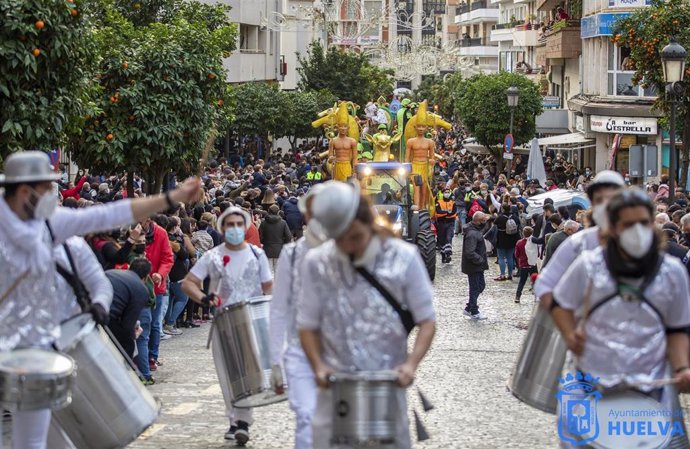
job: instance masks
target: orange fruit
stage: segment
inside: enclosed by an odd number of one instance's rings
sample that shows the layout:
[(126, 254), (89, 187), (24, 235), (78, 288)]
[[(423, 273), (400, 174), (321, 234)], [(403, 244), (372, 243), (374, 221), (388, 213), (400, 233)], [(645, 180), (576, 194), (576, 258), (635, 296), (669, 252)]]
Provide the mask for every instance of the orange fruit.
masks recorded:
[(32, 51), (32, 54), (36, 57), (38, 57), (41, 53), (40, 49), (36, 48)]
[(106, 135), (106, 139), (109, 141), (112, 141), (114, 137), (113, 134), (110, 133)]
[(74, 17), (76, 17), (78, 14), (78, 10), (76, 9), (72, 9), (70, 12), (70, 14)]
[(122, 64), (122, 68), (125, 69), (127, 69), (129, 66), (128, 62), (123, 62)]
[(40, 30), (41, 29), (43, 29), (45, 25), (44, 22), (39, 20), (35, 22), (35, 27)]
[(130, 121), (134, 121), (135, 120), (135, 116), (134, 115), (130, 115), (129, 118)]
[(216, 77), (217, 76), (213, 73), (210, 73), (206, 76), (210, 79), (215, 79)]
[(224, 104), (224, 100), (220, 99), (217, 101), (217, 105), (220, 107), (222, 107)]

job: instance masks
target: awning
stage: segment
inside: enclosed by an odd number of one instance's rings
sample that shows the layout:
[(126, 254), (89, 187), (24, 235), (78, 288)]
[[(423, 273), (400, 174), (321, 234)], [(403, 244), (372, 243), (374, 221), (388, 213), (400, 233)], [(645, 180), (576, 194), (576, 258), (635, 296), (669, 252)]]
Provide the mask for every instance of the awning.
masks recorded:
[(582, 133), (576, 132), (574, 133), (564, 134), (537, 139), (540, 146), (567, 145), (573, 145), (590, 143), (593, 144), (595, 140), (586, 138)]
[[(463, 146), (469, 153), (478, 154), (490, 154), (486, 147), (480, 144), (472, 143), (470, 144), (464, 144)], [(513, 149), (513, 152), (517, 154), (529, 154), (529, 148), (524, 146), (518, 146)]]

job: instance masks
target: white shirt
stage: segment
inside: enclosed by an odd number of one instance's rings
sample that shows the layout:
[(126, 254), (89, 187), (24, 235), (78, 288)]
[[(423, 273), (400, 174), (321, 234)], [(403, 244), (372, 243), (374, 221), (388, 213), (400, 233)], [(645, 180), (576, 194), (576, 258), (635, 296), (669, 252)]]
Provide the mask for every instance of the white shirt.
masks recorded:
[(552, 293), (559, 281), (578, 256), (585, 250), (591, 250), (596, 248), (600, 245), (599, 238), (599, 227), (592, 227), (577, 233), (569, 237), (560, 245), (552, 256), (545, 268), (540, 272), (534, 287), (535, 297), (540, 298), (545, 294)]

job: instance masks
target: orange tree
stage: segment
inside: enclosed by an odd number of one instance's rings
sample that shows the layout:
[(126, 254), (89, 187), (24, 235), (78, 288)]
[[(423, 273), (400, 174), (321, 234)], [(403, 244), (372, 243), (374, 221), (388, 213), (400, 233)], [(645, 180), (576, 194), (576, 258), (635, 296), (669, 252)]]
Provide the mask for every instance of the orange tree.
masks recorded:
[[(651, 7), (641, 8), (631, 15), (619, 21), (615, 24), (612, 42), (619, 47), (625, 46), (630, 48), (630, 62), (636, 71), (632, 82), (646, 88), (655, 87), (659, 94), (654, 105), (655, 109), (668, 113), (671, 105), (665, 94), (665, 85), (660, 53), (664, 46), (668, 44), (672, 35), (683, 46), (690, 51), (690, 4), (683, 0), (653, 0)], [(688, 167), (690, 163), (689, 151), (690, 145), (690, 99), (687, 95), (678, 101), (678, 121), (681, 125), (683, 145), (680, 186), (686, 186)], [(690, 80), (690, 70), (686, 70), (686, 80)]]
[(64, 139), (66, 130), (73, 126), (75, 117), (82, 114), (85, 96), (89, 85), (89, 64), (96, 54), (90, 30), (82, 13), (82, 0), (2, 0), (0, 4), (0, 117), (0, 163), (10, 152), (25, 149), (49, 150), (60, 145)]
[(72, 135), (70, 150), (80, 166), (105, 171), (127, 171), (130, 176), (136, 171), (147, 181), (149, 192), (158, 191), (165, 173), (173, 171), (183, 174), (191, 173), (198, 164), (207, 140), (213, 129), (224, 129), (231, 121), (232, 111), (223, 60), (234, 48), (237, 27), (230, 23), (227, 7), (206, 5), (196, 2), (162, 1), (156, 2), (164, 13), (152, 15), (164, 20), (141, 24), (122, 12), (123, 5), (132, 8), (132, 14), (137, 14), (136, 2), (108, 0), (94, 3), (91, 13), (100, 22), (95, 34), (100, 56), (94, 79), (96, 87), (88, 112), (83, 116), (82, 132)]

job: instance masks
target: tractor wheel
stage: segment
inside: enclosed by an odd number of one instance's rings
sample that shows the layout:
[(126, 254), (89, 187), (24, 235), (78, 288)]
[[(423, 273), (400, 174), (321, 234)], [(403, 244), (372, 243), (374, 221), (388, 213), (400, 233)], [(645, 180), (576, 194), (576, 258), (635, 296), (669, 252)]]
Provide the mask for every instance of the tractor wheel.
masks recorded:
[(418, 228), (420, 232), (421, 231), (431, 230), (432, 226), (431, 219), (429, 212), (426, 210), (422, 210), (418, 212), (419, 218), (418, 217), (419, 223)]
[(415, 242), (419, 250), (428, 272), (429, 276), (432, 281), (435, 279), (436, 265), (436, 240), (434, 235), (430, 229), (421, 230), (416, 234)]

